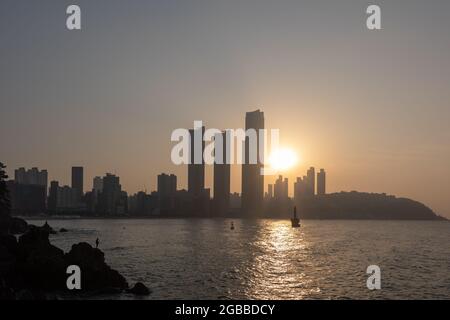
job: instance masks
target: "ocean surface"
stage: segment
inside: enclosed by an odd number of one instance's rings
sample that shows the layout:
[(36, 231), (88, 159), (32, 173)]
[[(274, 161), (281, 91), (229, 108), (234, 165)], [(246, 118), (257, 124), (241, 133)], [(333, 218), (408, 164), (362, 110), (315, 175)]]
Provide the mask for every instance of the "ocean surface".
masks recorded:
[[(107, 263), (125, 276), (131, 285), (138, 281), (145, 283), (153, 292), (145, 299), (450, 299), (450, 223), (441, 221), (303, 221), (301, 229), (292, 229), (288, 220), (234, 220), (235, 230), (230, 230), (231, 220), (225, 219), (74, 220), (50, 220), (50, 225), (55, 228), (67, 228), (70, 232), (51, 235), (51, 243), (68, 252), (72, 244), (84, 241), (94, 245), (96, 238), (100, 239), (100, 249), (104, 251)], [(381, 269), (381, 290), (369, 291), (366, 285), (367, 277), (366, 268), (370, 265), (378, 265)], [(135, 299), (131, 294), (95, 298), (122, 299)], [(45, 222), (33, 220), (33, 224), (41, 225)]]

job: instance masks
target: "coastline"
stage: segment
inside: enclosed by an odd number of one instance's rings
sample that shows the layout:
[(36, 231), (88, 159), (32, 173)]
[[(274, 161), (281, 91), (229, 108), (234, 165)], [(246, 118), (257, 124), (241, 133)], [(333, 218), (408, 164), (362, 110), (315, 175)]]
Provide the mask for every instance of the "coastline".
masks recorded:
[[(114, 217), (106, 216), (34, 216), (14, 216), (29, 221), (39, 221), (46, 220), (50, 221), (69, 220), (176, 220), (180, 219), (197, 220), (228, 220), (232, 219), (251, 220), (289, 220), (289, 218), (267, 217), (239, 217), (235, 216), (215, 217), (190, 217), (168, 216), (116, 216)], [(434, 219), (358, 219), (336, 218), (333, 219), (307, 218), (300, 220), (307, 221), (416, 221), (420, 222), (431, 221), (444, 221), (449, 222), (450, 220), (444, 217), (438, 216)]]

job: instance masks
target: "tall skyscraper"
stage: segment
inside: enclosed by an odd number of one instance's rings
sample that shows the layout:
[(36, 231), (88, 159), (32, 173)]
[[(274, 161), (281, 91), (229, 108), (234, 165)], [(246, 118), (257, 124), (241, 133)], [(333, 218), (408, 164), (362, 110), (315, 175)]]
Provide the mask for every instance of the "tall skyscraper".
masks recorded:
[(173, 211), (175, 207), (175, 197), (177, 189), (177, 177), (172, 174), (170, 175), (163, 173), (157, 176), (157, 190), (159, 202), (159, 208), (161, 213), (167, 213)]
[[(225, 131), (215, 136), (215, 148), (214, 175), (214, 197), (213, 216), (222, 216), (228, 213), (230, 206), (230, 174), (231, 170), (230, 159), (230, 135), (228, 131)], [(220, 145), (219, 140), (223, 143)]]
[(274, 185), (270, 184), (268, 186), (268, 198), (271, 199), (273, 198), (273, 186)]
[[(261, 213), (264, 194), (264, 177), (261, 172), (263, 164), (259, 156), (260, 151), (260, 147), (264, 145), (264, 141), (260, 141), (259, 130), (264, 129), (264, 113), (259, 110), (251, 112), (247, 112), (245, 122), (246, 131), (250, 129), (256, 130), (256, 139), (251, 139), (246, 135), (244, 155), (245, 156), (244, 163), (242, 167), (242, 213), (245, 215), (257, 215)], [(250, 150), (256, 150), (256, 163), (250, 163), (251, 157)], [(265, 150), (261, 150), (262, 154)], [(257, 144), (251, 146), (250, 144)]]
[(315, 194), (315, 180), (316, 176), (315, 173), (315, 169), (314, 167), (310, 167), (310, 168), (307, 172), (307, 195), (311, 197), (313, 197)]
[[(188, 191), (193, 195), (201, 195), (204, 189), (205, 171), (205, 166), (203, 156), (205, 145), (203, 137), (205, 130), (204, 126), (197, 129), (193, 129), (189, 130), (190, 134), (190, 154), (189, 156), (190, 162), (188, 165)], [(196, 136), (199, 139), (195, 139)]]
[(72, 174), (71, 187), (76, 191), (74, 191), (76, 195), (77, 201), (81, 201), (82, 198), (84, 193), (83, 182), (83, 167), (72, 167)]
[(57, 208), (58, 193), (59, 185), (58, 181), (51, 181), (50, 186), (48, 201), (48, 210), (53, 213), (56, 212)]
[(317, 194), (320, 195), (325, 195), (326, 193), (326, 173), (324, 169), (320, 169), (320, 172), (317, 173)]

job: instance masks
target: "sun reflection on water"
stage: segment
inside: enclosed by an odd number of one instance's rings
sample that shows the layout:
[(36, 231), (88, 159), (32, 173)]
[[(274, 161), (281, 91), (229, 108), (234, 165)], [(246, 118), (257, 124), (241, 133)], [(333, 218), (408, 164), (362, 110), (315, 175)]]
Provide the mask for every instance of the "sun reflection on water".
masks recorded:
[(301, 299), (307, 297), (312, 293), (320, 292), (319, 288), (312, 285), (312, 280), (301, 270), (303, 266), (311, 263), (311, 258), (308, 252), (309, 244), (304, 238), (303, 230), (291, 228), (290, 224), (286, 221), (264, 221), (260, 227), (253, 245), (256, 253), (252, 263), (248, 270), (248, 282), (245, 289), (246, 296), (251, 299)]

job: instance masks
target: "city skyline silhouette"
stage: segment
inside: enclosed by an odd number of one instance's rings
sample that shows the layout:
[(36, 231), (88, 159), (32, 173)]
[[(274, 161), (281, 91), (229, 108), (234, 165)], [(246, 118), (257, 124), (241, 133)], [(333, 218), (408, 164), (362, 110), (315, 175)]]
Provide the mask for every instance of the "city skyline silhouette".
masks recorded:
[[(50, 179), (69, 185), (71, 176), (66, 167), (84, 166), (86, 178), (110, 172), (120, 175), (125, 189), (132, 193), (145, 189), (156, 189), (156, 174), (169, 171), (179, 176), (179, 185), (188, 185), (183, 168), (170, 165), (170, 134), (174, 128), (189, 127), (194, 119), (202, 119), (208, 127), (225, 128), (245, 127), (242, 113), (260, 108), (265, 112), (267, 128), (280, 128), (282, 143), (297, 151), (301, 160), (298, 167), (283, 174), (292, 181), (310, 167), (325, 168), (333, 176), (328, 185), (329, 192), (356, 190), (392, 194), (419, 200), (445, 216), (450, 217), (448, 195), (450, 170), (447, 165), (450, 158), (448, 121), (450, 114), (448, 89), (450, 64), (444, 53), (450, 51), (447, 34), (449, 23), (444, 14), (450, 10), (448, 2), (399, 1), (383, 4), (383, 30), (372, 32), (365, 28), (365, 6), (349, 1), (306, 1), (302, 2), (240, 1), (203, 3), (193, 0), (187, 4), (174, 5), (155, 1), (130, 7), (117, 3), (79, 1), (83, 14), (83, 29), (74, 33), (65, 28), (65, 4), (43, 1), (38, 3), (6, 1), (8, 9), (0, 12), (1, 32), (8, 46), (4, 58), (5, 64), (0, 80), (2, 86), (0, 132), (5, 139), (2, 145), (2, 161), (6, 163), (9, 176), (16, 167), (39, 167), (49, 169)], [(241, 192), (240, 167), (231, 167), (231, 191)], [(205, 172), (207, 187), (212, 185), (212, 168), (207, 167)], [(39, 20), (33, 13), (42, 12)]]
[[(187, 138), (187, 163), (182, 162), (188, 181), (187, 187), (178, 186), (178, 178), (175, 174), (162, 172), (157, 177), (157, 189), (148, 191), (141, 190), (133, 194), (124, 189), (119, 176), (110, 173), (92, 178), (92, 187), (84, 186), (84, 167), (74, 165), (71, 169), (71, 187), (54, 180), (48, 181), (48, 170), (35, 167), (28, 170), (22, 167), (14, 170), (14, 178), (6, 182), (11, 198), (11, 211), (14, 215), (37, 216), (44, 214), (50, 216), (79, 215), (83, 217), (93, 217), (204, 218), (233, 217), (240, 218), (285, 218), (293, 211), (295, 220), (298, 207), (302, 218), (314, 219), (443, 220), (441, 216), (425, 205), (412, 199), (397, 197), (385, 193), (343, 192), (327, 193), (327, 185), (326, 171), (322, 168), (316, 173), (315, 167), (311, 166), (303, 176), (297, 176), (293, 182), (276, 170), (271, 175), (278, 175), (274, 183), (265, 182), (265, 167), (277, 165), (258, 157), (263, 148), (267, 148), (265, 135), (254, 133), (266, 129), (264, 112), (259, 109), (245, 114), (245, 132), (242, 128), (243, 136), (235, 135), (232, 130), (218, 131), (207, 144), (208, 129), (203, 125), (185, 131)], [(242, 188), (240, 194), (231, 190), (231, 168), (233, 148), (242, 148), (242, 159), (235, 164), (242, 167)], [(206, 184), (205, 174), (207, 150), (211, 146), (214, 151), (212, 191)], [(276, 142), (273, 147), (275, 152), (280, 151)]]

